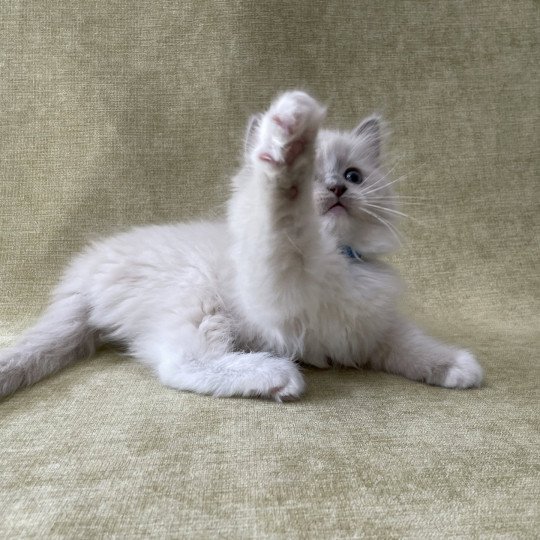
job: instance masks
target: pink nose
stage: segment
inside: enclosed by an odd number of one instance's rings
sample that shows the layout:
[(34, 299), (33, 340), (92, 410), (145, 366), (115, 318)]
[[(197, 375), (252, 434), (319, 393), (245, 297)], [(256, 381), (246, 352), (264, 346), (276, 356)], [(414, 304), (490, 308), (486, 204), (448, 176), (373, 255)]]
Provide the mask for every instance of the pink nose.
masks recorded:
[(332, 192), (339, 198), (342, 194), (346, 192), (347, 188), (344, 184), (338, 184), (328, 188), (331, 192)]

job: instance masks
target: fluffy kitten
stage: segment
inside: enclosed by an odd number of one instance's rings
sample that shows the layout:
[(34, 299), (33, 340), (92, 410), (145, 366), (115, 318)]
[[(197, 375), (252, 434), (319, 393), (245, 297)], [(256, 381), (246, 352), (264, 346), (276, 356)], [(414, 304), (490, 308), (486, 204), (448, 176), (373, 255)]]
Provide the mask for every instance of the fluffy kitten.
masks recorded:
[(244, 165), (235, 177), (226, 221), (139, 228), (94, 244), (70, 264), (43, 317), (13, 347), (0, 353), (0, 395), (10, 394), (18, 388), (30, 384), (91, 353), (103, 341), (121, 342), (133, 356), (154, 368), (163, 383), (174, 388), (218, 396), (263, 396), (278, 400), (299, 398), (305, 386), (297, 361), (323, 368), (332, 365), (355, 367), (367, 365), (416, 380), (452, 388), (479, 386), (483, 370), (469, 352), (441, 343), (425, 334), (395, 311), (400, 289), (399, 281), (390, 268), (375, 257), (394, 248), (395, 235), (392, 220), (392, 186), (380, 168), (380, 127), (377, 117), (369, 118), (349, 133), (320, 130), (326, 112), (320, 104), (304, 92), (292, 91), (278, 97), (266, 113), (252, 117), (247, 129)]

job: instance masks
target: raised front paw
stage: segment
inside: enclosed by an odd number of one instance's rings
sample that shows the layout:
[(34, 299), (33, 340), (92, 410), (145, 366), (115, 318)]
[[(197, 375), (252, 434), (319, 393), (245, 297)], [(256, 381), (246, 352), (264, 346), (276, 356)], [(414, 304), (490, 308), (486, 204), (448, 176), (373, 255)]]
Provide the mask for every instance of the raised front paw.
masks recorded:
[(259, 140), (254, 151), (256, 159), (275, 167), (291, 167), (298, 162), (300, 157), (312, 146), (320, 126), (325, 116), (325, 108), (309, 95), (300, 91), (292, 91), (283, 94), (277, 98), (263, 117), (259, 130)]
[(453, 362), (446, 372), (440, 385), (449, 388), (467, 388), (480, 386), (483, 378), (483, 370), (472, 354), (464, 350), (457, 352)]

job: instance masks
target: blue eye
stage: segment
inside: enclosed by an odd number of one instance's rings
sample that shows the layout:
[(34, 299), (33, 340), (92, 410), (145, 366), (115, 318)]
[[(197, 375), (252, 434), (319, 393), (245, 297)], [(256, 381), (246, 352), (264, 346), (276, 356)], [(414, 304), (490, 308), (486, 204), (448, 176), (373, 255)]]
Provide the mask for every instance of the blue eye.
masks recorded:
[(346, 180), (355, 184), (359, 184), (363, 182), (363, 177), (361, 173), (358, 169), (354, 168), (350, 168), (345, 171), (344, 176)]

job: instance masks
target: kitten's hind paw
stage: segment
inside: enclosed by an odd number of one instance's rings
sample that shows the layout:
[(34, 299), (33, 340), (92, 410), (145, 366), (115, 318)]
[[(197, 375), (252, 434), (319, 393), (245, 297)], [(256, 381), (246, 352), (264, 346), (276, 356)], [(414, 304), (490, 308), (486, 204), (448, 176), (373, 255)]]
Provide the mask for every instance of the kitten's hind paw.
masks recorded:
[(270, 397), (279, 403), (286, 401), (290, 401), (298, 399), (304, 391), (305, 387), (305, 382), (301, 374), (297, 371), (292, 373), (288, 381), (283, 385), (274, 387), (270, 389)]
[(255, 149), (255, 155), (257, 159), (276, 167), (286, 166), (290, 167), (294, 165), (302, 154), (313, 144), (320, 126), (325, 116), (325, 108), (309, 95), (300, 91), (293, 91), (282, 94), (273, 104), (262, 119), (259, 134), (259, 143)]
[(483, 378), (483, 370), (472, 354), (467, 351), (463, 350), (457, 353), (454, 362), (448, 370), (441, 385), (448, 388), (467, 388), (480, 386)]

